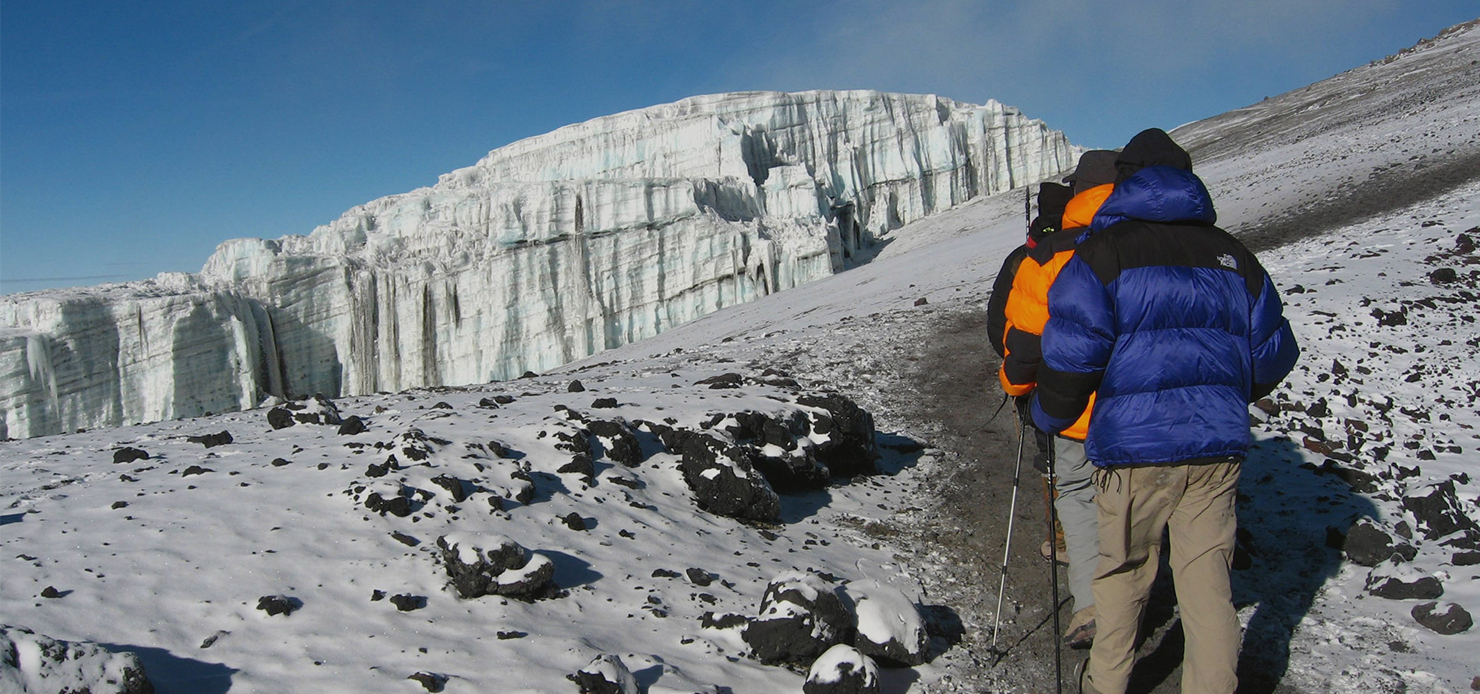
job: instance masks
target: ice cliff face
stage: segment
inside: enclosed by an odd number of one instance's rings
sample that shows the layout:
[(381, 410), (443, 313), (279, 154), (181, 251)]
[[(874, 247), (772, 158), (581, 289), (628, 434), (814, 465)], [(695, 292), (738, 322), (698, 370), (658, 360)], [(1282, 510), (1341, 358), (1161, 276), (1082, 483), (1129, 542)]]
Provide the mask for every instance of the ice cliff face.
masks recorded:
[(23, 437), (254, 407), (267, 396), (343, 395), (514, 378), (649, 336), (709, 312), (841, 271), (857, 253), (909, 222), (976, 197), (1035, 182), (1071, 167), (1076, 152), (1061, 134), (1000, 104), (970, 105), (930, 96), (858, 92), (740, 93), (698, 97), (572, 125), (495, 150), (473, 166), (443, 175), (436, 185), (364, 204), (307, 235), (223, 242), (198, 275), (167, 275), (145, 282), (0, 297), (0, 436)]

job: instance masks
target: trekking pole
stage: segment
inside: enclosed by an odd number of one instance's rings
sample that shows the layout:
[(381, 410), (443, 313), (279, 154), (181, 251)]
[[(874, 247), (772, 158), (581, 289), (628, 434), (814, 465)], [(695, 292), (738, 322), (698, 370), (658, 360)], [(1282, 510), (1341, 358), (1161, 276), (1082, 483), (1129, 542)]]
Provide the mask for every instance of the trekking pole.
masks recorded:
[(1024, 449), (1024, 441), (1026, 434), (1026, 420), (1020, 417), (1019, 426), (1019, 440), (1013, 478), (1013, 482), (1006, 538), (1004, 548), (999, 587), (999, 592), (992, 636), (991, 649), (995, 652), (997, 648), (997, 640), (1000, 629), (1000, 622), (1010, 550), (1013, 529), (1015, 517), (1015, 509), (1018, 493), (1021, 467)]
[[(1056, 530), (1058, 523), (1056, 507), (1051, 497), (1049, 506), (1050, 514), (1050, 563), (1052, 599), (1053, 629), (1052, 637), (1055, 645), (1054, 652), (1056, 692), (1062, 694), (1062, 642), (1059, 612), (1060, 602), (1058, 572)], [(1052, 439), (1047, 447), (1046, 456), (1050, 487), (1056, 490), (1056, 452)]]

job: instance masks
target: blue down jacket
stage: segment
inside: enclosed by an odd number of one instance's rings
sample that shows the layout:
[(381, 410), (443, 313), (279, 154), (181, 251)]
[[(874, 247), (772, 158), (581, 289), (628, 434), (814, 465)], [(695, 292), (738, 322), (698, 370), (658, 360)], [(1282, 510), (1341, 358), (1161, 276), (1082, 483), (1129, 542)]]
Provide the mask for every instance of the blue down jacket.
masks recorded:
[(1169, 166), (1149, 166), (1124, 179), (1105, 202), (1048, 293), (1049, 317), (1042, 339), (1043, 357), (1032, 414), (1037, 427), (1055, 433), (1070, 425), (1082, 411), (1091, 393), (1098, 393), (1086, 440), (1087, 456), (1098, 466), (1206, 462), (1243, 458), (1251, 441), (1247, 404), (1269, 393), (1291, 370), (1300, 354), (1274, 285), (1255, 257), (1237, 239), (1215, 226), (1216, 215), (1207, 189), (1191, 171)]

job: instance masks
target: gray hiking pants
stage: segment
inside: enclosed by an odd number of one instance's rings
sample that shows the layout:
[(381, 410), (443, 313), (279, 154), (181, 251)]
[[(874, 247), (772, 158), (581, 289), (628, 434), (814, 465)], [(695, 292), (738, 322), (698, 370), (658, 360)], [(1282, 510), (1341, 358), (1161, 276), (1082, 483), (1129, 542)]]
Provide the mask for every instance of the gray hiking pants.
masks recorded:
[(1091, 586), (1099, 560), (1099, 535), (1098, 510), (1095, 500), (1095, 487), (1092, 480), (1094, 467), (1089, 461), (1082, 441), (1055, 436), (1054, 440), (1057, 499), (1054, 504), (1063, 530), (1068, 557), (1068, 583), (1074, 602), (1073, 610), (1077, 612), (1093, 605), (1095, 601)]

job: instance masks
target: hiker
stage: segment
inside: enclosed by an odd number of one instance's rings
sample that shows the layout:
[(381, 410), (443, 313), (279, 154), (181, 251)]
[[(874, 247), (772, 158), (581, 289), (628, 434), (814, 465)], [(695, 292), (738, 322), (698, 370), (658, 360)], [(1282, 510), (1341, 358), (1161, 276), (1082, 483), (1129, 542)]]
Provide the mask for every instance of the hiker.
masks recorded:
[[(1041, 334), (1049, 317), (1048, 292), (1059, 272), (1074, 254), (1076, 238), (1090, 225), (1094, 215), (1114, 187), (1116, 151), (1096, 150), (1083, 153), (1074, 172), (1065, 180), (1072, 183), (1073, 198), (1066, 204), (1060, 228), (1045, 235), (1029, 252), (1018, 268), (1006, 306), (1005, 353), (998, 376), (1005, 393), (1018, 398), (1025, 405), (1035, 385), (1041, 357)], [(1087, 431), (1093, 398), (1074, 423), (1052, 440), (1055, 460), (1055, 487), (1046, 502), (1054, 504), (1062, 530), (1067, 559), (1070, 592), (1074, 600), (1074, 611), (1062, 639), (1070, 648), (1088, 648), (1094, 640), (1096, 628), (1092, 580), (1098, 561), (1098, 523), (1091, 467), (1083, 443)]]
[(1049, 317), (1042, 339), (1043, 356), (1032, 406), (1032, 419), (1043, 430), (1058, 433), (1073, 424), (1094, 394), (1096, 401), (1085, 444), (1094, 472), (1100, 531), (1100, 559), (1093, 582), (1098, 633), (1080, 678), (1082, 692), (1123, 694), (1130, 676), (1139, 626), (1156, 571), (1163, 533), (1170, 533), (1170, 561), (1186, 642), (1181, 691), (1207, 694), (1234, 692), (1241, 629), (1231, 600), (1229, 569), (1235, 541), (1235, 490), (1241, 463), (1251, 443), (1247, 404), (1268, 394), (1291, 370), (1300, 354), (1275, 286), (1254, 255), (1218, 226), (1210, 194), (1192, 170), (1190, 156), (1158, 128), (1136, 134), (1116, 160), (1117, 183), (1048, 293)]
[[(1014, 249), (1006, 258), (995, 279), (992, 293), (989, 299), (987, 323), (989, 342), (999, 358), (1005, 356), (1005, 341), (1008, 328), (1006, 309), (1016, 276), (1025, 258), (1044, 238), (1060, 229), (1065, 209), (1073, 195), (1072, 188), (1051, 181), (1040, 183), (1038, 197), (1039, 214), (1030, 223), (1025, 243)], [(1067, 563), (1067, 554), (1061, 529), (1055, 525), (1047, 512), (1053, 493), (1048, 480), (1046, 464), (1049, 438), (1033, 427), (1028, 427), (1028, 431), (1033, 434), (1037, 449), (1033, 465), (1043, 476), (1043, 488), (1046, 526), (1050, 528), (1049, 537), (1039, 550), (1046, 562), (1051, 558), (1050, 542), (1057, 542), (1059, 562)], [(1023, 399), (1019, 399), (1017, 411), (1020, 432), (1030, 424)]]

